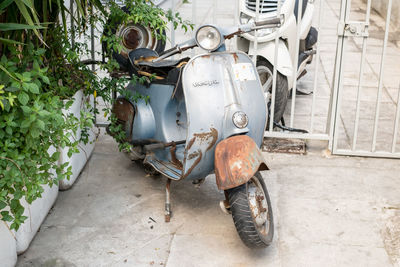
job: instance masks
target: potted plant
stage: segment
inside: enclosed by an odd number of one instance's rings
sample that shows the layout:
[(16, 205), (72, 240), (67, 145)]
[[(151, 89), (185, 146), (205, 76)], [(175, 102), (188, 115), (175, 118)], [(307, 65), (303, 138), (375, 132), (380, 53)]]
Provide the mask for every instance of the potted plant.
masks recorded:
[[(58, 181), (60, 190), (65, 190), (70, 188), (76, 180), (89, 158), (94, 148), (96, 135), (92, 122), (94, 117), (94, 98), (93, 94), (99, 85), (99, 77), (85, 64), (81, 60), (82, 55), (89, 54), (88, 45), (75, 41), (73, 46), (69, 39), (64, 37), (61, 27), (54, 27), (49, 33), (49, 40), (52, 44), (52, 49), (46, 51), (47, 63), (49, 67), (48, 72), (51, 82), (58, 85), (52, 90), (64, 100), (64, 107), (62, 110), (64, 116), (68, 117), (71, 121), (75, 120), (76, 123), (81, 122), (75, 131), (70, 133), (70, 142), (77, 142), (77, 149), (73, 153), (67, 148), (59, 148), (60, 155), (59, 164), (66, 164), (71, 167), (71, 176)], [(78, 31), (79, 27), (73, 30)]]
[(11, 267), (15, 265), (17, 261), (16, 244), (15, 236), (8, 226), (4, 221), (0, 221), (0, 235), (1, 239), (0, 246), (0, 261), (4, 267)]
[[(22, 253), (28, 246), (57, 197), (59, 181), (67, 179), (73, 174), (72, 169), (68, 162), (60, 162), (60, 157), (63, 151), (67, 151), (68, 157), (79, 151), (79, 143), (86, 138), (80, 131), (92, 125), (92, 117), (87, 114), (77, 117), (62, 110), (67, 110), (73, 103), (71, 96), (81, 89), (82, 84), (87, 82), (86, 77), (81, 84), (70, 79), (77, 77), (73, 75), (80, 72), (80, 66), (68, 64), (70, 59), (76, 57), (76, 50), (61, 45), (62, 51), (68, 57), (52, 58), (60, 47), (47, 45), (50, 40), (66, 40), (68, 36), (66, 31), (60, 31), (58, 18), (60, 13), (65, 17), (65, 8), (62, 3), (50, 1), (48, 6), (42, 6), (42, 2), (18, 1), (6, 1), (0, 5), (0, 119), (0, 218), (7, 223), (15, 235), (17, 252)], [(56, 79), (50, 73), (57, 68), (61, 60), (69, 67), (69, 71), (60, 72), (68, 75)], [(79, 131), (79, 140), (75, 137)], [(0, 241), (6, 240), (1, 236)], [(86, 83), (85, 87), (92, 87)], [(80, 26), (84, 25), (82, 19)]]

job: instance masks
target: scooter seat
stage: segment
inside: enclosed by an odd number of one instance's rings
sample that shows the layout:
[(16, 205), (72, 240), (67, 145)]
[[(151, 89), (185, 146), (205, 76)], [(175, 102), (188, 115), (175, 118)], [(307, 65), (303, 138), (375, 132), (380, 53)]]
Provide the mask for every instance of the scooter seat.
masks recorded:
[(156, 51), (146, 48), (141, 48), (134, 50), (129, 53), (129, 58), (132, 64), (141, 67), (139, 66), (144, 66), (152, 68), (173, 68), (179, 65), (182, 61), (187, 61), (187, 58), (183, 59), (175, 60), (164, 60), (156, 62), (151, 62), (155, 59), (159, 57), (158, 53)]
[(136, 62), (138, 66), (146, 66), (152, 68), (172, 68), (177, 66), (182, 62), (186, 60), (187, 62), (187, 59), (181, 59), (177, 60), (164, 60), (156, 62), (146, 61), (145, 60), (141, 61), (136, 61), (135, 64)]

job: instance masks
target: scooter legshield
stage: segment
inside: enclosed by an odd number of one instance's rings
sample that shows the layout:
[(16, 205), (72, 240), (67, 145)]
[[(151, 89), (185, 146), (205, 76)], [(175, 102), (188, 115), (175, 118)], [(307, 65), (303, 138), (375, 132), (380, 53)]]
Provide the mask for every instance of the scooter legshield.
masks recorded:
[[(251, 59), (246, 54), (239, 52), (215, 52), (209, 54), (199, 55), (189, 61), (183, 72), (183, 86), (187, 116), (187, 135), (183, 163), (183, 173), (182, 178), (189, 179), (196, 179), (203, 178), (214, 171), (214, 159), (216, 145), (221, 141), (232, 136), (241, 135), (248, 135), (259, 147), (262, 142), (266, 123), (267, 113), (263, 90), (255, 67)], [(239, 127), (234, 125), (234, 115), (238, 112), (245, 114), (248, 119), (246, 125)]]
[(249, 181), (251, 177), (253, 177), (258, 170), (268, 170), (260, 149), (250, 136), (242, 135), (231, 137), (220, 142), (217, 146), (215, 152), (215, 171), (217, 187), (221, 190), (227, 190), (242, 185)]

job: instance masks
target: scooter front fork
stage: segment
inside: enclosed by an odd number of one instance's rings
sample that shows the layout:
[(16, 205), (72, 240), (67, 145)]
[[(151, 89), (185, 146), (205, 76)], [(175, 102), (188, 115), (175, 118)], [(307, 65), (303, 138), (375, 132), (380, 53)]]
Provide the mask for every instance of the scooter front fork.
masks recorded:
[(171, 179), (167, 179), (166, 188), (166, 193), (165, 210), (165, 222), (170, 222), (170, 219), (172, 215), (171, 209), (170, 196), (170, 191)]

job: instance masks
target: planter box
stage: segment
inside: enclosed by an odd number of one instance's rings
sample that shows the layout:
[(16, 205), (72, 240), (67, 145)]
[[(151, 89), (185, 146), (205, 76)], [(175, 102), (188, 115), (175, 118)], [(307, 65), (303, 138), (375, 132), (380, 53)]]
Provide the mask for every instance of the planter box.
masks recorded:
[[(95, 145), (95, 135), (93, 129), (89, 129), (89, 141), (86, 145), (81, 141), (78, 147), (80, 153), (73, 154), (71, 158), (68, 157), (68, 149), (63, 149), (59, 152), (61, 152), (59, 163), (62, 164), (69, 161), (69, 166), (72, 166), (72, 175), (69, 180), (65, 179), (60, 181), (59, 186), (59, 190), (66, 190), (70, 188), (76, 180), (86, 163), (90, 157)], [(87, 111), (86, 104), (88, 101), (93, 108), (94, 105), (94, 100), (93, 96), (88, 97), (84, 95), (82, 89), (73, 96), (74, 102), (71, 107), (67, 110), (62, 110), (65, 115), (69, 114), (73, 114), (76, 118), (80, 118), (80, 110)], [(81, 130), (79, 129), (75, 137), (75, 141), (76, 140), (81, 138)]]
[(1, 221), (0, 222), (0, 265), (6, 267), (14, 267), (17, 261), (16, 243), (15, 238), (13, 234), (9, 229), (5, 222)]
[(54, 203), (58, 195), (58, 186), (54, 185), (51, 188), (47, 185), (43, 186), (44, 190), (41, 198), (36, 199), (33, 203), (29, 205), (23, 198), (21, 202), (25, 209), (24, 216), (28, 217), (24, 223), (20, 227), (16, 233), (14, 230), (16, 241), (16, 250), (18, 254), (25, 252), (38, 230)]

